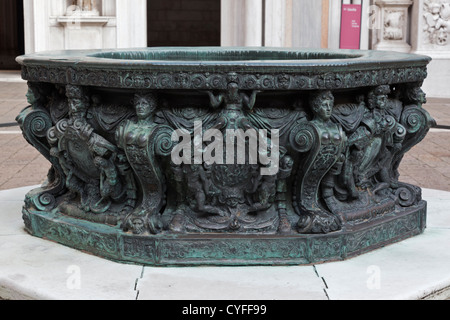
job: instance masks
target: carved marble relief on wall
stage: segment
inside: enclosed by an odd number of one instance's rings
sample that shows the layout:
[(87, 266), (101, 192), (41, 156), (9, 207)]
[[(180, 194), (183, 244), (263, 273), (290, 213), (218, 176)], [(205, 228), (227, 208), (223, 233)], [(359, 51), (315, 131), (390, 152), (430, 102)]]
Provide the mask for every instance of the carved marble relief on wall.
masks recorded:
[(100, 11), (99, 9), (100, 3), (101, 5), (101, 0), (70, 0), (72, 1), (68, 1), (68, 5), (66, 13), (66, 15), (72, 15), (74, 14), (86, 16), (98, 16)]
[(424, 0), (423, 16), (425, 20), (423, 31), (425, 34), (424, 40), (424, 44), (432, 44), (441, 46), (445, 46), (449, 44), (450, 22), (450, 0)]
[(403, 32), (405, 21), (405, 12), (402, 10), (391, 10), (386, 12), (384, 20), (384, 31), (383, 38), (386, 40), (404, 40), (404, 32)]

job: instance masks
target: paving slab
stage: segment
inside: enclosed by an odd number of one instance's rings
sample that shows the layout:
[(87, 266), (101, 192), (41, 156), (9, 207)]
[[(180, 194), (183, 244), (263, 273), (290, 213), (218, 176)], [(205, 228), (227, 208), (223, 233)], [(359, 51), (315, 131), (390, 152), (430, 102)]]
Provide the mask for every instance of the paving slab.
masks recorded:
[(203, 267), (157, 268), (113, 262), (45, 240), (30, 236), (24, 230), (21, 215), (24, 194), (33, 187), (0, 191), (0, 299), (71, 300), (261, 300), (361, 300), (450, 299), (450, 245), (450, 192), (424, 189), (423, 196), (428, 202), (427, 228), (423, 234), (345, 261), (306, 266), (274, 267)]
[(24, 196), (31, 187), (0, 191), (0, 299), (10, 300), (136, 300), (135, 282), (142, 275), (142, 266), (119, 264), (48, 241), (31, 236), (24, 230), (21, 212)]
[(155, 268), (145, 267), (142, 278), (138, 282), (137, 288), (140, 299), (149, 300), (327, 300), (323, 280), (316, 275), (313, 266), (281, 267), (221, 267), (171, 268)]
[(145, 267), (142, 278), (138, 282), (137, 288), (139, 299), (150, 300), (272, 300), (327, 300), (325, 286), (322, 280), (316, 273), (313, 266), (303, 266), (283, 267), (278, 266), (274, 267), (198, 267), (176, 268), (157, 268)]
[(436, 292), (443, 291), (439, 297), (447, 300), (450, 296), (450, 253), (448, 249), (450, 242), (450, 229), (434, 228), (427, 228), (423, 234), (366, 254), (346, 261), (320, 265), (316, 266), (318, 274), (323, 277), (327, 285), (327, 294), (331, 300), (352, 300), (356, 299), (373, 300), (407, 300), (426, 299)]

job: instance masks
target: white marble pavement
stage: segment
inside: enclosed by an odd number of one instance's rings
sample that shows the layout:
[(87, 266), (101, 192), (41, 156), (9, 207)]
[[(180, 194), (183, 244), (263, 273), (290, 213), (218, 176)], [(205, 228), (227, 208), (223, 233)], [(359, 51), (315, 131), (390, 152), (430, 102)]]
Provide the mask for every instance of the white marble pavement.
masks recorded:
[(428, 201), (427, 228), (423, 234), (346, 261), (309, 266), (267, 267), (204, 267), (156, 268), (116, 263), (51, 242), (30, 236), (23, 229), (21, 210), (24, 194), (32, 187), (0, 191), (0, 299), (23, 300), (27, 299), (50, 300), (245, 300), (341, 300), (450, 299), (450, 192), (423, 189), (423, 198)]

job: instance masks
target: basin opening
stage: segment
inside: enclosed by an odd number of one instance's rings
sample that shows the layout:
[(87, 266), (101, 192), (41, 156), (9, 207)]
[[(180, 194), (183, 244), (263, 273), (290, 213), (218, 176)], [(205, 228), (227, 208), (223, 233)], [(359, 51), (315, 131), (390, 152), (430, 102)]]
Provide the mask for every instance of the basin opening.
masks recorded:
[(181, 49), (153, 49), (151, 50), (119, 51), (103, 52), (95, 53), (88, 56), (92, 57), (109, 59), (132, 60), (163, 61), (250, 61), (303, 60), (323, 60), (352, 59), (362, 57), (362, 54), (356, 54), (338, 52), (314, 51), (293, 51), (271, 50), (242, 50), (232, 49), (228, 50), (214, 49), (195, 49), (191, 50)]

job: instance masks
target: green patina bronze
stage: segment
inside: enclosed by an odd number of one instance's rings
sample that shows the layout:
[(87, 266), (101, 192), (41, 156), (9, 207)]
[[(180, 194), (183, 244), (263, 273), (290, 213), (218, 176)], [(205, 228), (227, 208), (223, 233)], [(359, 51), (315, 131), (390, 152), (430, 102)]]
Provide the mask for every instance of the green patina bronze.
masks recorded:
[[(273, 48), (143, 48), (124, 50), (46, 52), (18, 57), (23, 77), (30, 84), (27, 97), (30, 104), (17, 118), (25, 138), (52, 163), (45, 185), (27, 194), (22, 212), (26, 228), (31, 234), (117, 261), (159, 266), (184, 265), (299, 265), (345, 259), (421, 233), (426, 228), (426, 202), (422, 200), (420, 188), (400, 181), (398, 168), (404, 154), (423, 139), (434, 121), (422, 106), (426, 101), (421, 88), (430, 58), (423, 56), (382, 51), (322, 50), (300, 50)], [(259, 150), (257, 162), (248, 155), (239, 163), (239, 152), (230, 156), (234, 163), (222, 162), (195, 161), (218, 153), (218, 138), (196, 141), (197, 134), (204, 135), (213, 132), (226, 140), (237, 131), (268, 133), (259, 140), (236, 140), (248, 149), (264, 142), (269, 148)], [(174, 131), (181, 131), (194, 142), (178, 154), (181, 141), (173, 138)], [(261, 174), (270, 165), (260, 159), (275, 155), (279, 164), (273, 174)], [(184, 162), (174, 161), (175, 153), (183, 156)]]

